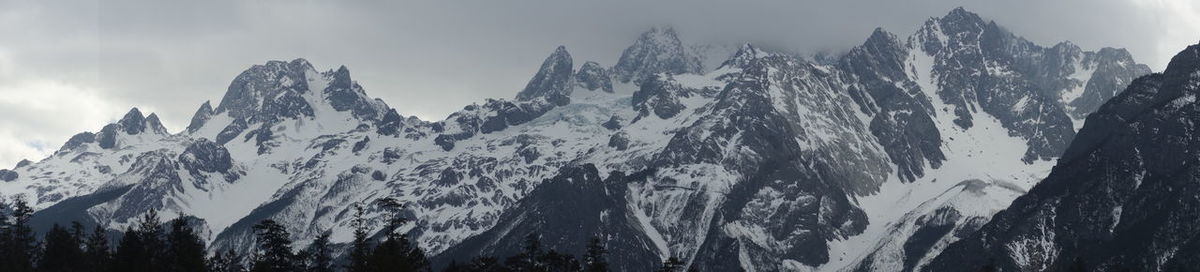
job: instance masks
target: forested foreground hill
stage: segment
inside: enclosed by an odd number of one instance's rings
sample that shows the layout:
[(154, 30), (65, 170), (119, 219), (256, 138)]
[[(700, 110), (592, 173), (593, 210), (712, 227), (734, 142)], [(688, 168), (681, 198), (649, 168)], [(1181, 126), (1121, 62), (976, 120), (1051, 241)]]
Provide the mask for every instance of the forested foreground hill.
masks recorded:
[[(330, 243), (328, 234), (320, 235), (302, 250), (293, 250), (294, 243), (285, 227), (272, 220), (265, 220), (254, 225), (255, 246), (252, 251), (244, 253), (232, 250), (208, 254), (205, 242), (194, 227), (196, 218), (182, 215), (164, 222), (155, 211), (149, 211), (123, 232), (112, 232), (98, 226), (88, 230), (77, 222), (66, 226), (54, 225), (40, 238), (28, 224), (33, 211), (25, 201), (18, 200), (0, 210), (0, 271), (17, 272), (69, 272), (179, 271), (200, 272), (317, 272), (434, 271), (426, 254), (409, 237), (397, 230), (406, 220), (401, 215), (402, 205), (387, 197), (375, 204), (391, 211), (383, 237), (373, 242), (362, 222), (366, 220), (361, 213), (354, 215), (357, 223), (353, 242), (345, 250), (349, 252), (340, 260), (335, 254), (338, 248)], [(484, 271), (587, 271), (591, 272), (612, 271), (608, 252), (599, 237), (586, 241), (586, 250), (578, 254), (542, 247), (540, 235), (530, 233), (521, 243), (519, 252), (508, 256), (479, 256), (462, 263), (453, 262), (436, 270), (451, 272)], [(677, 258), (670, 258), (660, 265), (642, 267), (636, 270), (669, 272), (684, 271), (685, 263)]]

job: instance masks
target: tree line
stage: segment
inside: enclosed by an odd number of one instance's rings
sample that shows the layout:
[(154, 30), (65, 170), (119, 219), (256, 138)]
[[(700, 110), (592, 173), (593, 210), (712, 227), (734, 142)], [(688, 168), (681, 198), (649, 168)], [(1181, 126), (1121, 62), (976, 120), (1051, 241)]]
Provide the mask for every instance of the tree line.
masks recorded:
[[(573, 255), (559, 252), (553, 249), (545, 250), (541, 244), (538, 234), (533, 233), (526, 236), (521, 253), (508, 257), (501, 263), (498, 258), (493, 256), (482, 256), (474, 258), (470, 262), (463, 264), (453, 262), (442, 272), (524, 272), (528, 271), (543, 272), (601, 272), (610, 271), (610, 265), (606, 257), (608, 252), (600, 238), (594, 237), (590, 239), (580, 260)], [(648, 268), (644, 271), (669, 272), (684, 272), (685, 263), (676, 257), (671, 257), (658, 268)], [(693, 268), (687, 271), (697, 271)]]
[[(182, 214), (164, 223), (156, 211), (151, 210), (124, 229), (114, 246), (107, 230), (99, 226), (87, 230), (78, 221), (66, 226), (55, 225), (39, 238), (29, 223), (34, 211), (25, 200), (19, 198), (9, 203), (0, 201), (0, 271), (15, 272), (132, 272), (148, 271), (179, 272), (386, 272), (432, 271), (431, 264), (424, 251), (399, 228), (407, 222), (401, 214), (403, 206), (394, 199), (384, 198), (375, 203), (385, 211), (386, 221), (382, 241), (375, 242), (370, 239), (363, 207), (357, 206), (353, 221), (354, 236), (345, 258), (336, 260), (329, 233), (320, 234), (303, 250), (294, 250), (290, 235), (284, 226), (273, 220), (264, 220), (253, 226), (254, 248), (245, 253), (231, 249), (209, 255), (205, 242), (191, 224), (194, 219)], [(607, 251), (599, 238), (591, 238), (580, 260), (575, 255), (543, 248), (537, 234), (530, 234), (526, 239), (521, 253), (505, 258), (503, 262), (495, 256), (479, 256), (466, 263), (451, 263), (441, 271), (452, 272), (477, 271), (489, 272), (610, 271), (610, 266), (606, 258)], [(665, 272), (682, 272), (685, 264), (677, 258), (670, 258), (660, 267), (646, 269)]]

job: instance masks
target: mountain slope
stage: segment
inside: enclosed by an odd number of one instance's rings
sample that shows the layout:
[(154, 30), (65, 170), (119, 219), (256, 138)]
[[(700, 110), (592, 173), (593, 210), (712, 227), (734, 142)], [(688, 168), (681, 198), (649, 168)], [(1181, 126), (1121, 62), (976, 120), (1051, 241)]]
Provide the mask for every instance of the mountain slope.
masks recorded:
[(1196, 133), (1192, 120), (1200, 115), (1195, 99), (1200, 89), (1200, 45), (1192, 45), (1174, 57), (1164, 72), (1139, 78), (1125, 91), (1104, 105), (1087, 119), (1087, 124), (1048, 177), (994, 218), (978, 232), (953, 245), (936, 259), (929, 269), (935, 271), (948, 268), (993, 266), (1003, 270), (1060, 270), (1076, 267), (1092, 271), (1136, 270), (1141, 271), (1176, 271), (1193, 269), (1198, 263), (1200, 208), (1198, 179)]
[[(638, 173), (628, 178), (624, 173), (611, 173), (607, 179), (601, 179), (594, 165), (586, 164), (581, 166), (569, 166), (562, 168), (556, 176), (546, 181), (502, 215), (497, 225), (488, 231), (467, 239), (439, 254), (439, 258), (451, 259), (463, 263), (471, 261), (471, 256), (512, 256), (522, 252), (526, 235), (537, 235), (544, 247), (572, 254), (584, 251), (589, 240), (575, 240), (581, 237), (597, 237), (606, 248), (617, 249), (609, 253), (607, 259), (616, 271), (634, 271), (656, 266), (661, 262), (653, 243), (629, 211), (625, 198), (626, 183), (639, 177)], [(448, 263), (451, 261), (435, 259), (435, 263)]]

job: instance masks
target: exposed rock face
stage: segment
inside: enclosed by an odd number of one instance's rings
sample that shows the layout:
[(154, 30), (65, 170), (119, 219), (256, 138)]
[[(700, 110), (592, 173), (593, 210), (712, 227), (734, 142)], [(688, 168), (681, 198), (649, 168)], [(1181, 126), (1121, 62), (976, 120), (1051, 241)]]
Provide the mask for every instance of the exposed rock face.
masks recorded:
[(90, 132), (81, 132), (71, 137), (60, 149), (60, 151), (66, 151), (78, 148), (84, 144), (89, 143), (94, 143), (96, 140), (96, 135)]
[(575, 82), (577, 83), (579, 87), (592, 91), (599, 90), (610, 93), (613, 93), (612, 77), (608, 71), (595, 62), (589, 61), (584, 63), (574, 77)]
[(731, 69), (739, 69), (747, 66), (756, 59), (769, 57), (770, 53), (763, 51), (752, 45), (747, 43), (742, 45), (730, 58), (722, 62), (720, 69), (728, 68)]
[[(938, 95), (954, 107), (955, 123), (965, 128), (973, 126), (973, 112), (983, 111), (993, 116), (1014, 133), (1027, 139), (1029, 146), (1024, 160), (1045, 160), (1061, 154), (1070, 140), (1074, 125), (1065, 102), (1085, 108), (1095, 105), (1092, 101), (1108, 100), (1115, 92), (1111, 89), (1115, 82), (1129, 82), (1132, 78), (1149, 72), (1148, 67), (1130, 62), (1118, 66), (1113, 60), (1101, 61), (1099, 56), (1118, 55), (1108, 50), (1100, 53), (1084, 52), (1069, 44), (1053, 48), (1040, 47), (1003, 29), (994, 22), (986, 22), (976, 15), (959, 8), (939, 20), (928, 20), (915, 36), (921, 40), (920, 48), (934, 58), (935, 84), (940, 88)], [(1082, 78), (1097, 87), (1083, 89), (1082, 94), (1075, 94)], [(1107, 71), (1098, 74), (1082, 71), (1103, 65)]]
[[(166, 137), (168, 133), (154, 113), (145, 118), (137, 108), (133, 108), (121, 119), (115, 123), (107, 125), (100, 130), (100, 132), (94, 135), (94, 140), (98, 143), (100, 148), (107, 149), (124, 147), (121, 140), (129, 138), (142, 138), (134, 136), (143, 135), (154, 137)], [(70, 141), (63, 147), (74, 146), (88, 142), (89, 135), (80, 133), (71, 139), (78, 140), (74, 142)]]
[(13, 181), (19, 178), (19, 173), (16, 172), (11, 170), (5, 169), (0, 169), (0, 181), (8, 182)]
[(681, 97), (688, 97), (691, 93), (684, 89), (666, 74), (649, 76), (644, 79), (640, 85), (639, 90), (634, 93), (632, 97), (633, 107), (639, 111), (639, 117), (644, 117), (652, 114), (662, 119), (667, 119), (673, 117), (685, 108), (680, 100)]
[[(1085, 81), (1079, 82), (1083, 85), (1075, 85), (1072, 91), (1077, 92), (1082, 88), (1082, 93), (1078, 93), (1078, 98), (1069, 101), (1068, 108), (1073, 118), (1082, 120), (1086, 115), (1096, 111), (1102, 104), (1120, 92), (1135, 79), (1151, 72), (1147, 66), (1135, 62), (1127, 50), (1114, 48), (1104, 48), (1096, 52), (1085, 52), (1073, 55), (1081, 65), (1081, 69), (1075, 71), (1072, 75), (1078, 75), (1074, 78), (1081, 79), (1081, 75), (1091, 72), (1091, 76)], [(1071, 52), (1078, 51), (1078, 47), (1065, 42), (1057, 47), (1071, 47)], [(1070, 100), (1071, 95), (1063, 95), (1064, 100)], [(1068, 93), (1074, 95), (1077, 93)]]
[(504, 130), (512, 126), (520, 125), (535, 119), (556, 107), (565, 106), (571, 103), (570, 96), (574, 87), (572, 75), (572, 60), (565, 47), (561, 46), (543, 62), (541, 67), (523, 90), (517, 94), (516, 101), (512, 101), (488, 99), (483, 105), (474, 104), (464, 107), (461, 111), (453, 113), (444, 121), (433, 124), (433, 131), (440, 135), (435, 136), (434, 143), (446, 151), (454, 150), (455, 142), (469, 139), (479, 134), (486, 134)]
[(564, 46), (559, 46), (550, 56), (546, 58), (538, 71), (523, 90), (517, 94), (516, 99), (519, 101), (528, 101), (540, 98), (544, 99), (556, 105), (562, 106), (570, 103), (570, 97), (573, 86), (572, 81), (572, 75), (573, 63), (570, 55), (566, 50)]
[(314, 115), (312, 107), (301, 95), (310, 92), (309, 78), (314, 76), (312, 65), (303, 59), (297, 59), (290, 62), (272, 61), (264, 65), (255, 65), (237, 76), (230, 85), (225, 95), (215, 109), (216, 113), (227, 113), (231, 118), (248, 123), (276, 121), (285, 118), (297, 118), (303, 116), (310, 117)]
[(390, 110), (382, 100), (369, 98), (365, 93), (362, 87), (351, 79), (349, 71), (345, 66), (342, 66), (332, 74), (332, 80), (322, 92), (331, 107), (338, 111), (350, 111), (353, 116), (361, 120), (377, 120), (384, 116)]
[(909, 76), (907, 61), (911, 49), (895, 36), (877, 28), (863, 45), (855, 48), (841, 58), (838, 64), (844, 70), (852, 74), (858, 79), (858, 83), (848, 90), (852, 97), (859, 105), (861, 110), (873, 116), (870, 122), (870, 129), (873, 135), (879, 138), (892, 161), (898, 165), (900, 179), (910, 181), (924, 174), (925, 165), (935, 168), (940, 167), (945, 157), (941, 150), (942, 138), (933, 119), (935, 115), (931, 101), (922, 90), (919, 84)]
[(184, 179), (178, 173), (178, 163), (172, 158), (174, 154), (163, 151), (144, 153), (138, 156), (128, 171), (104, 186), (106, 187), (133, 186), (128, 191), (112, 201), (92, 208), (92, 213), (97, 214), (96, 221), (100, 222), (125, 224), (130, 223), (148, 209), (163, 210), (178, 210), (180, 206), (186, 204), (173, 197), (184, 191), (185, 187)]
[[(18, 162), (14, 168), (15, 169), (17, 168), (21, 168), (29, 165), (33, 163), (33, 162), (26, 159), (22, 159), (22, 160)], [(67, 141), (70, 142), (70, 140)]]
[(146, 117), (144, 122), (145, 126), (144, 130), (149, 130), (151, 133), (159, 135), (167, 135), (169, 134), (166, 129), (162, 124), (156, 113), (152, 113)]
[(660, 73), (680, 74), (687, 73), (699, 73), (702, 69), (700, 60), (683, 45), (673, 28), (653, 28), (649, 31), (642, 34), (631, 46), (624, 50), (613, 71), (617, 79), (622, 82), (633, 82), (638, 83), (648, 76)]
[[(868, 222), (863, 211), (851, 204), (848, 197), (856, 192), (872, 192), (887, 175), (888, 167), (884, 153), (873, 144), (865, 126), (852, 114), (854, 109), (835, 106), (854, 103), (841, 93), (839, 76), (828, 72), (820, 66), (787, 56), (769, 56), (755, 59), (742, 68), (740, 75), (725, 87), (706, 116), (676, 134), (652, 164), (662, 173), (696, 171), (687, 165), (713, 165), (740, 179), (730, 181), (727, 194), (704, 193), (722, 188), (719, 183), (703, 182), (694, 185), (673, 176), (661, 175), (655, 184), (690, 189), (683, 213), (705, 216), (649, 215), (665, 229), (683, 231), (673, 234), (669, 243), (683, 245), (684, 254), (694, 254), (693, 265), (720, 270), (730, 270), (746, 264), (732, 264), (726, 260), (731, 253), (747, 256), (754, 267), (766, 270), (784, 270), (783, 264), (775, 260), (791, 260), (805, 265), (817, 266), (829, 260), (828, 251), (802, 248), (825, 248), (828, 240), (861, 233)], [(701, 180), (722, 180), (713, 173), (691, 173)], [(771, 237), (755, 242), (755, 234), (761, 231), (772, 233)], [(847, 153), (860, 154), (852, 158), (838, 156)], [(730, 145), (740, 147), (734, 151), (726, 149)], [(825, 138), (833, 135), (841, 135), (846, 137)], [(704, 239), (696, 242), (694, 234)], [(772, 135), (792, 135), (783, 138)], [(772, 199), (785, 198), (778, 203)]]
[(427, 133), (420, 128), (427, 125), (426, 122), (412, 116), (406, 118), (398, 113), (395, 109), (389, 109), (377, 125), (377, 131), (379, 134), (414, 139), (424, 138)]
[(232, 166), (232, 160), (228, 151), (222, 146), (216, 144), (206, 139), (200, 139), (187, 147), (183, 153), (179, 155), (178, 160), (181, 166), (195, 176), (203, 175), (201, 172), (218, 173), (228, 173)]
[(601, 124), (604, 128), (611, 130), (619, 130), (622, 126), (622, 120), (620, 117), (616, 116), (612, 116), (609, 120)]
[(1089, 116), (1087, 122), (1050, 175), (1027, 194), (1016, 199), (1009, 208), (999, 213), (979, 231), (950, 246), (928, 267), (932, 271), (990, 266), (1003, 270), (1053, 270), (1082, 269), (1090, 271), (1172, 271), (1193, 269), (1200, 258), (1200, 244), (1196, 243), (1200, 228), (1200, 203), (1195, 196), (1200, 194), (1197, 163), (1200, 145), (1195, 144), (1196, 127), (1191, 120), (1200, 116), (1200, 107), (1195, 102), (1200, 90), (1200, 45), (1193, 45), (1174, 57), (1165, 72), (1142, 77)]
[(469, 105), (461, 111), (451, 114), (446, 121), (435, 124), (443, 129), (435, 129), (442, 134), (435, 137), (434, 142), (447, 151), (453, 149), (456, 141), (468, 139), (480, 133), (485, 134), (503, 130), (511, 126), (520, 125), (539, 117), (556, 106), (540, 99), (526, 102), (514, 102), (489, 99), (484, 105)]
[(188, 133), (193, 133), (197, 130), (201, 128), (207, 121), (211, 119), (214, 113), (209, 101), (205, 101), (195, 113), (192, 119), (187, 128)]

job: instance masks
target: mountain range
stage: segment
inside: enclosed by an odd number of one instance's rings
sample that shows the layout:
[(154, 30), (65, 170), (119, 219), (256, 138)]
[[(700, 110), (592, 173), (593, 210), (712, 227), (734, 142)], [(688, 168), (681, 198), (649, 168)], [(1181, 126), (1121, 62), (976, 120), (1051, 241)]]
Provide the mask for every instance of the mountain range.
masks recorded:
[(1184, 257), (1197, 252), (1195, 198), (1189, 167), (1196, 158), (1191, 136), (1199, 53), (1194, 47), (1175, 58), (1164, 74), (1153, 74), (1123, 49), (1084, 50), (1066, 41), (1049, 47), (1036, 44), (959, 7), (940, 17), (930, 18), (913, 33), (902, 37), (877, 28), (864, 43), (834, 57), (816, 59), (744, 45), (685, 44), (671, 27), (654, 28), (640, 35), (611, 66), (588, 60), (579, 66), (565, 47), (556, 47), (513, 99), (490, 99), (466, 106), (442, 120), (420, 120), (367, 95), (345, 66), (321, 72), (305, 59), (257, 64), (235, 77), (218, 105), (203, 102), (184, 131), (169, 133), (156, 116), (133, 109), (115, 123), (73, 136), (50, 157), (0, 171), (0, 195), (27, 197), (36, 207), (35, 226), (74, 221), (121, 231), (147, 211), (194, 216), (212, 251), (252, 249), (252, 225), (267, 218), (282, 223), (300, 246), (327, 232), (335, 244), (351, 242), (353, 211), (364, 207), (371, 230), (382, 231), (385, 211), (367, 204), (387, 196), (405, 203), (406, 230), (439, 265), (480, 255), (515, 255), (527, 234), (538, 234), (546, 247), (580, 253), (590, 237), (599, 237), (612, 253), (610, 260), (619, 271), (643, 271), (673, 256), (706, 271), (941, 271), (966, 265), (1023, 270), (1062, 269), (1079, 262), (1110, 270), (1125, 265), (1155, 270), (1192, 265)]

